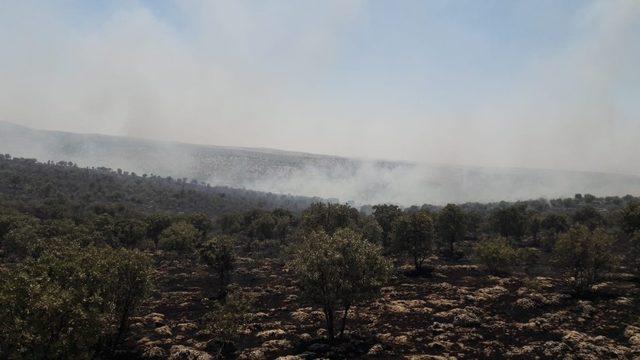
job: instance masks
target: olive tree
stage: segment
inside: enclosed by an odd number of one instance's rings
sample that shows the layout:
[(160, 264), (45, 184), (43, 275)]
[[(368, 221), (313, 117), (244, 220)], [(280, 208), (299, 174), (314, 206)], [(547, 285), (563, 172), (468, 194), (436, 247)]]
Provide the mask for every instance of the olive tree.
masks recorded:
[(494, 275), (500, 275), (510, 273), (513, 265), (515, 265), (517, 258), (517, 252), (508, 242), (505, 238), (499, 237), (480, 241), (475, 248), (475, 255), (478, 261), (486, 268), (488, 272)]
[(219, 235), (205, 242), (200, 250), (200, 256), (205, 263), (214, 271), (218, 279), (219, 295), (222, 300), (226, 299), (228, 285), (230, 280), (230, 273), (233, 268), (235, 261), (234, 242), (232, 237), (227, 235)]
[(640, 231), (636, 231), (629, 239), (629, 248), (626, 255), (626, 261), (631, 271), (633, 271), (636, 275), (640, 275)]
[(66, 358), (87, 359), (102, 356), (108, 358), (114, 348), (123, 338), (128, 329), (129, 319), (147, 296), (151, 285), (151, 271), (149, 259), (141, 253), (124, 249), (98, 248), (92, 246), (84, 248), (66, 243), (60, 243), (50, 247), (37, 258), (29, 258), (20, 263), (0, 268), (0, 321), (3, 325), (0, 329), (0, 358), (3, 354), (14, 354), (16, 358)]
[(427, 211), (418, 211), (417, 212), (403, 215), (394, 222), (392, 236), (395, 250), (400, 254), (404, 254), (410, 257), (413, 261), (416, 273), (421, 273), (423, 264), (427, 257), (431, 254), (433, 245), (434, 231), (433, 220)]
[(447, 254), (451, 256), (454, 254), (454, 244), (464, 239), (465, 231), (465, 218), (464, 214), (460, 208), (453, 204), (448, 204), (439, 212), (437, 220), (437, 226), (438, 238), (442, 246), (447, 246)]
[(615, 259), (610, 248), (614, 241), (613, 237), (609, 235), (602, 229), (598, 229), (591, 231), (584, 225), (573, 226), (568, 232), (560, 235), (555, 245), (553, 252), (553, 257), (555, 262), (563, 272), (567, 282), (577, 295), (581, 295), (590, 289), (590, 287), (599, 281), (607, 270), (613, 265)]
[(298, 244), (294, 247), (292, 259), (289, 265), (295, 275), (303, 297), (310, 302), (321, 306), (325, 316), (327, 334), (329, 339), (333, 340), (335, 336), (336, 318), (337, 312), (342, 310), (342, 317), (339, 333), (341, 337), (344, 333), (348, 314), (351, 307), (361, 302), (375, 297), (390, 275), (390, 263), (382, 256), (380, 247), (365, 240), (361, 234), (350, 229), (341, 229), (330, 235), (321, 230), (310, 233)]
[(185, 221), (179, 221), (174, 223), (162, 231), (159, 236), (158, 247), (164, 250), (171, 250), (185, 252), (192, 251), (194, 248), (196, 243), (200, 236), (200, 232), (191, 224)]

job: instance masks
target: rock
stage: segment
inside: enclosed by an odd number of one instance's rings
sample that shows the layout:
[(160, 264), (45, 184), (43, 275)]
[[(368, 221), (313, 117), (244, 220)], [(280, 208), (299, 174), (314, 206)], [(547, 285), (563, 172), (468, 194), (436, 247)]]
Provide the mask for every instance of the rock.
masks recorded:
[(197, 329), (199, 327), (194, 323), (189, 322), (187, 323), (180, 323), (176, 325), (176, 328), (181, 332), (187, 332), (192, 331)]
[(423, 300), (395, 300), (386, 304), (386, 311), (393, 313), (399, 314), (408, 313), (421, 313), (430, 314), (433, 309), (426, 307), (426, 302)]
[(197, 350), (180, 345), (176, 345), (171, 347), (170, 351), (169, 360), (213, 360), (213, 357), (206, 352)]
[(165, 325), (154, 329), (154, 333), (162, 337), (170, 337), (172, 336), (172, 332), (170, 327), (167, 325)]
[(528, 311), (526, 310), (531, 310), (537, 307), (538, 305), (536, 302), (529, 298), (521, 298), (517, 300), (516, 300), (515, 304), (514, 304), (517, 309), (523, 310)]
[(403, 346), (409, 343), (409, 339), (408, 336), (404, 335), (402, 335), (395, 337), (393, 340), (393, 344), (397, 346)]
[(273, 330), (268, 330), (262, 331), (257, 334), (257, 337), (261, 338), (263, 340), (269, 339), (280, 338), (284, 337), (286, 333), (284, 330), (280, 329), (271, 329)]
[(443, 319), (452, 322), (457, 326), (472, 327), (481, 324), (481, 318), (477, 313), (481, 311), (478, 308), (469, 306), (465, 308), (455, 308), (448, 311), (438, 313), (434, 314), (434, 318)]
[(262, 349), (275, 350), (279, 350), (281, 351), (290, 349), (293, 347), (291, 342), (289, 340), (283, 339), (275, 339), (273, 340), (269, 340), (264, 342), (261, 346)]
[(164, 315), (159, 313), (150, 313), (144, 317), (144, 322), (147, 324), (153, 324), (151, 325), (157, 326), (164, 325), (165, 319)]
[(630, 344), (635, 347), (640, 347), (640, 327), (630, 325), (625, 328), (624, 335), (627, 339)]
[(367, 354), (368, 356), (372, 356), (379, 355), (383, 350), (383, 346), (380, 344), (374, 344), (369, 350)]
[(475, 294), (475, 300), (479, 302), (488, 302), (495, 301), (508, 293), (508, 290), (502, 286), (496, 284), (496, 286), (485, 288), (479, 289)]
[(144, 350), (142, 356), (145, 359), (163, 359), (167, 357), (166, 351), (161, 348), (156, 346), (152, 346)]

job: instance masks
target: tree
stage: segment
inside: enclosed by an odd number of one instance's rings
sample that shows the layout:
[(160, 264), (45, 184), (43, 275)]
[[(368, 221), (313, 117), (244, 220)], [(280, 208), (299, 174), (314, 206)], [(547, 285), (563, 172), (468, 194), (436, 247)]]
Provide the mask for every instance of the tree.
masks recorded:
[[(594, 207), (590, 206), (586, 206), (579, 209), (572, 215), (572, 219), (575, 224), (584, 225), (592, 231), (598, 227), (605, 225), (605, 220), (603, 216)], [(584, 198), (586, 199), (587, 194)]]
[(602, 229), (597, 229), (593, 232), (583, 225), (573, 226), (568, 232), (560, 235), (555, 245), (553, 252), (553, 259), (563, 272), (567, 282), (577, 295), (582, 295), (589, 290), (591, 286), (600, 281), (605, 272), (613, 265), (615, 259), (611, 252), (611, 246), (614, 241), (613, 237), (609, 235)]
[(359, 214), (357, 209), (345, 204), (336, 204), (314, 203), (302, 213), (301, 218), (302, 225), (305, 229), (313, 231), (322, 230), (330, 234), (332, 234), (339, 229), (357, 225), (359, 221)]
[(161, 233), (172, 224), (172, 220), (169, 215), (161, 214), (153, 214), (147, 218), (147, 228), (146, 233), (147, 237), (151, 239), (156, 247), (157, 248)]
[(0, 321), (3, 325), (0, 329), (0, 350), (6, 354), (12, 354), (17, 358), (77, 358), (84, 359), (95, 358), (101, 352), (105, 358), (122, 339), (128, 328), (129, 317), (134, 313), (149, 293), (151, 272), (148, 258), (139, 252), (122, 249), (115, 250), (110, 248), (82, 247), (66, 243), (53, 242), (38, 258), (29, 258), (8, 268), (0, 268)]
[(118, 245), (128, 247), (133, 247), (137, 245), (145, 238), (147, 230), (147, 224), (146, 224), (140, 220), (134, 219), (123, 219), (115, 222), (113, 230), (115, 239), (117, 240)]
[(373, 215), (378, 223), (381, 227), (383, 231), (383, 245), (385, 248), (389, 248), (391, 243), (391, 234), (393, 230), (393, 224), (402, 214), (402, 210), (398, 206), (394, 205), (386, 204), (372, 206), (374, 210)]
[(629, 241), (629, 248), (626, 255), (626, 262), (629, 267), (635, 274), (640, 276), (640, 229), (630, 236)]
[(360, 228), (364, 238), (370, 242), (375, 244), (382, 245), (383, 239), (383, 230), (376, 220), (373, 216), (366, 216), (361, 220), (361, 224)]
[(558, 214), (547, 214), (542, 220), (540, 225), (542, 230), (548, 232), (552, 233), (554, 235), (567, 231), (569, 228), (569, 224), (566, 216)]
[(230, 281), (230, 273), (234, 266), (235, 262), (234, 242), (232, 237), (227, 235), (219, 235), (205, 242), (200, 250), (200, 258), (216, 273), (218, 280), (219, 294), (219, 298), (223, 300), (227, 297), (227, 287)]
[(200, 236), (200, 232), (192, 225), (184, 221), (178, 221), (161, 232), (158, 243), (158, 247), (164, 250), (172, 250), (182, 252), (192, 251), (194, 248), (197, 240)]
[(631, 204), (630, 204), (622, 210), (621, 221), (622, 219), (622, 227), (625, 232), (630, 235), (637, 231), (640, 231), (640, 203), (636, 202)]
[(250, 314), (252, 309), (252, 299), (245, 294), (236, 291), (229, 294), (225, 302), (215, 302), (204, 316), (205, 331), (215, 338), (218, 345), (217, 354), (216, 358), (232, 358), (231, 353), (235, 350), (234, 341), (238, 336), (250, 318)]
[(505, 238), (499, 237), (482, 241), (476, 246), (475, 253), (478, 260), (492, 275), (499, 275), (511, 273), (511, 268), (516, 262), (518, 254), (514, 248), (509, 245), (508, 241)]
[(525, 206), (514, 205), (509, 207), (499, 209), (494, 211), (491, 215), (490, 221), (492, 229), (505, 238), (521, 239), (525, 234), (527, 223), (527, 215)]
[(441, 242), (441, 246), (445, 246), (448, 248), (447, 253), (449, 256), (453, 256), (454, 252), (454, 244), (464, 239), (465, 231), (465, 217), (461, 209), (454, 204), (448, 204), (438, 213), (437, 224), (438, 238)]
[(433, 220), (427, 211), (419, 211), (411, 214), (405, 214), (399, 218), (394, 223), (392, 236), (395, 250), (400, 254), (404, 254), (412, 258), (416, 273), (421, 273), (423, 264), (426, 259), (431, 253), (433, 244), (434, 232)]
[(344, 335), (348, 313), (351, 307), (359, 303), (372, 298), (378, 294), (380, 289), (388, 279), (391, 269), (390, 263), (381, 254), (381, 248), (363, 239), (360, 234), (350, 229), (342, 229), (329, 236), (324, 230), (312, 232), (294, 247), (292, 260), (288, 263), (295, 276), (303, 298), (322, 307), (325, 317), (328, 338), (332, 341), (335, 336), (336, 312), (342, 309), (342, 320), (340, 326), (340, 336)]

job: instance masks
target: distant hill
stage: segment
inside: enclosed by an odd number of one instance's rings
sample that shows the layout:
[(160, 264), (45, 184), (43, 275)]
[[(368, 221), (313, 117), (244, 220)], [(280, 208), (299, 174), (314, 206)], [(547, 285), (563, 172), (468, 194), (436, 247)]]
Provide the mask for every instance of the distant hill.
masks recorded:
[(471, 167), (419, 164), (403, 162), (364, 160), (267, 149), (209, 146), (146, 140), (134, 138), (37, 130), (0, 121), (0, 152), (22, 157), (31, 157), (43, 161), (72, 161), (82, 166), (104, 166), (149, 174), (194, 179), (220, 185), (269, 192), (337, 199), (343, 202), (350, 201), (361, 204), (392, 202), (404, 205), (432, 203), (510, 200), (518, 200), (545, 197), (572, 196), (576, 193), (591, 193), (599, 196), (632, 194), (640, 195), (640, 176), (601, 173), (532, 169)]

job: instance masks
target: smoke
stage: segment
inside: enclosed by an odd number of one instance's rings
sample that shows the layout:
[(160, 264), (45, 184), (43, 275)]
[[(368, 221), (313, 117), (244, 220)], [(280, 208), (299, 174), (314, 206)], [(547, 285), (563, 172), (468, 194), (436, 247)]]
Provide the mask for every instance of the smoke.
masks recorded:
[[(506, 28), (488, 29), (490, 25), (460, 20), (464, 13), (492, 13), (474, 1), (450, 5), (432, 4), (426, 9), (408, 2), (381, 9), (379, 4), (365, 1), (291, 2), (199, 1), (118, 1), (103, 5), (67, 2), (26, 1), (0, 3), (0, 119), (38, 128), (119, 135), (207, 144), (274, 148), (366, 158), (383, 158), (428, 163), (488, 166), (495, 173), (513, 167), (578, 170), (640, 174), (640, 154), (637, 150), (640, 107), (640, 2), (632, 0), (588, 1), (553, 21), (558, 5), (554, 2), (534, 2), (510, 9), (511, 23), (494, 14), (491, 20)], [(245, 185), (263, 190), (378, 202), (414, 203), (416, 199), (469, 200), (482, 188), (442, 185), (449, 179), (433, 166), (396, 167), (382, 171), (366, 161), (348, 174), (310, 167), (294, 171), (288, 179), (256, 179)], [(174, 147), (163, 153), (169, 167), (193, 166), (190, 158)], [(554, 187), (525, 192), (521, 196), (547, 191), (549, 195), (567, 192), (575, 182), (554, 181)], [(536, 25), (528, 30), (541, 32), (542, 41), (512, 24), (520, 21)], [(496, 32), (522, 31), (510, 38), (495, 38)], [(518, 188), (499, 183), (497, 188), (519, 195)], [(135, 169), (124, 153), (117, 163)], [(460, 172), (453, 177), (463, 184), (468, 173)], [(500, 196), (492, 193), (481, 199)]]

